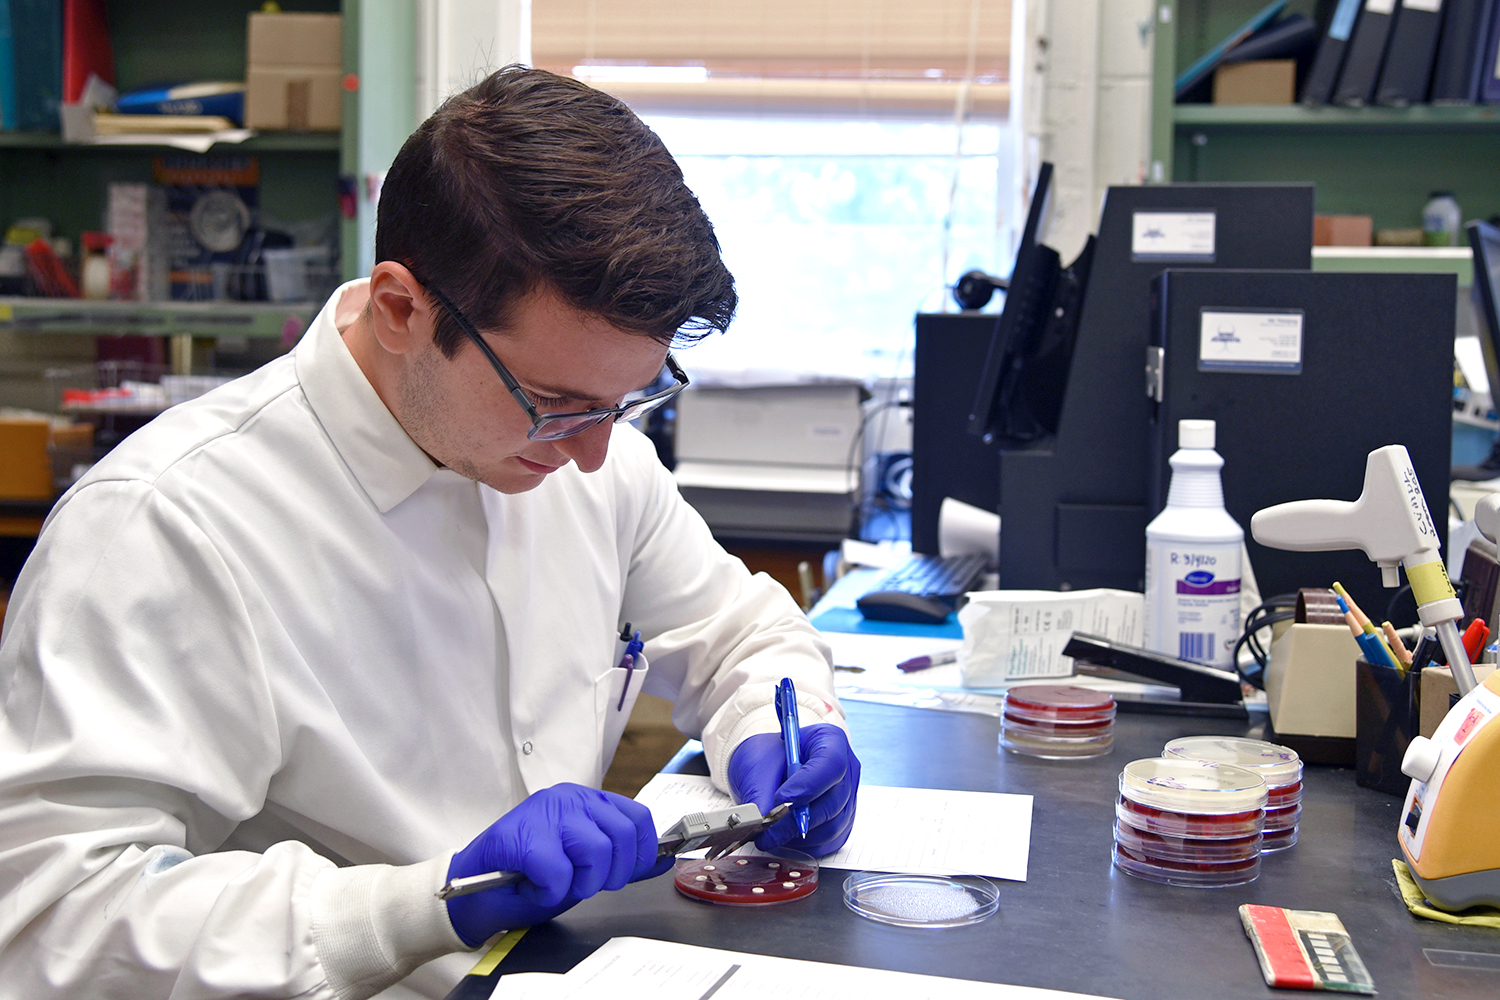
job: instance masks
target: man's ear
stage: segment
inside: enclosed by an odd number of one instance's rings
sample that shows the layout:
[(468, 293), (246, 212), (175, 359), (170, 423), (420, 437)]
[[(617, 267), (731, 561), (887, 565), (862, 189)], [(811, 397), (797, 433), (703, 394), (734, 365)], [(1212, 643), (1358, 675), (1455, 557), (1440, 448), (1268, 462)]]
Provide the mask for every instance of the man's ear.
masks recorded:
[(383, 350), (392, 354), (410, 354), (431, 341), (433, 326), (432, 311), (421, 285), (406, 267), (394, 261), (383, 261), (374, 266), (370, 280), (370, 302), (373, 333)]

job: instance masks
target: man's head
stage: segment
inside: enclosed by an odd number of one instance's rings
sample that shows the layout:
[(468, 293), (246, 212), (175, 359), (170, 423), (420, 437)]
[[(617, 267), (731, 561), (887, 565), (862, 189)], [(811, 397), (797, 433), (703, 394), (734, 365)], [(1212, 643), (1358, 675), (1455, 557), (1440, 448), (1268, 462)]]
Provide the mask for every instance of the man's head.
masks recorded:
[(561, 440), (530, 439), (534, 417), (609, 409), (659, 378), (670, 343), (726, 328), (737, 302), (732, 279), (723, 265), (711, 225), (660, 140), (621, 103), (578, 82), (541, 71), (510, 66), (448, 101), (406, 141), (383, 184), (368, 309), (344, 334), (351, 351), (380, 397), (413, 440), (438, 463), (505, 493), (527, 491), (569, 461), (588, 473), (603, 464), (612, 427), (607, 420)]
[[(660, 139), (619, 101), (576, 80), (512, 65), (446, 101), (405, 143), (384, 179), (378, 211), (375, 260), (402, 262), (421, 282), (434, 284), (483, 331), (508, 326), (516, 303), (530, 293), (546, 289), (572, 307), (617, 327), (668, 342), (726, 329), (737, 301), (732, 278), (722, 262), (713, 228)], [(449, 316), (438, 316), (434, 341), (451, 358), (466, 338)]]

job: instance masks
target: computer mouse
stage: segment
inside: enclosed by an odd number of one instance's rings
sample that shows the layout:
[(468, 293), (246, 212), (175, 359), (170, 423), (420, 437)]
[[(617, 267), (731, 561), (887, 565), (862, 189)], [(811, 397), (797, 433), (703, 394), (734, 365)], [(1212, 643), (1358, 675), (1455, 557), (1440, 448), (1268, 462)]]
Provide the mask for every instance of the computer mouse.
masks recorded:
[(865, 618), (875, 620), (928, 624), (943, 624), (954, 610), (947, 603), (909, 592), (893, 590), (893, 591), (871, 591), (858, 599), (856, 605)]

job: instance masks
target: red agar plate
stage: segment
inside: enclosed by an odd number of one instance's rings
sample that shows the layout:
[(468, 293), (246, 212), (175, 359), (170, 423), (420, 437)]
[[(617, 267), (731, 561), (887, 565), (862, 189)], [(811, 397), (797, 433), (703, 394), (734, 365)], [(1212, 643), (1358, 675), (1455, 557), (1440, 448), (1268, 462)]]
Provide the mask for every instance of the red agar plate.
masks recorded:
[(817, 889), (818, 863), (810, 858), (788, 852), (788, 856), (736, 855), (710, 860), (699, 858), (681, 858), (676, 863), (674, 881), (678, 891), (689, 897), (722, 904), (763, 905), (781, 903), (808, 896)]

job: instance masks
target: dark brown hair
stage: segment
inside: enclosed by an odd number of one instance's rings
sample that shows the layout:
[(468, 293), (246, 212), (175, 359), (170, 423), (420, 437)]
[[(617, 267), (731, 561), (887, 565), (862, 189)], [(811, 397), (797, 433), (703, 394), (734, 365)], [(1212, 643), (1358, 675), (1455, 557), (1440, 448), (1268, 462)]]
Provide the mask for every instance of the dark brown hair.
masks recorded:
[[(517, 301), (536, 290), (550, 288), (572, 307), (664, 342), (690, 341), (727, 327), (737, 303), (732, 277), (723, 264), (713, 228), (661, 140), (620, 101), (577, 80), (512, 64), (449, 99), (407, 139), (386, 175), (378, 204), (375, 260), (401, 262), (422, 282), (431, 282), (482, 329), (504, 328)], [(435, 342), (450, 358), (466, 338), (441, 309), (435, 330)]]

